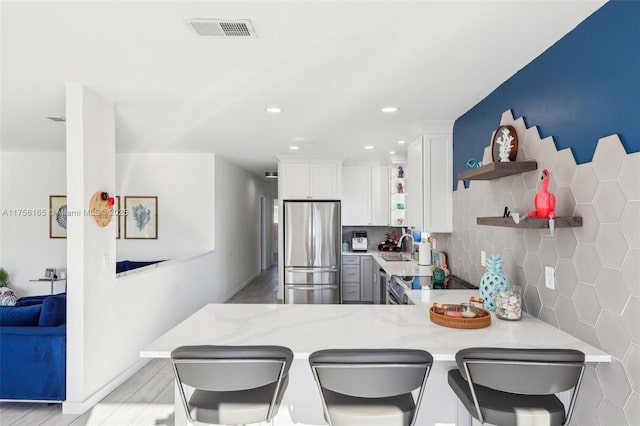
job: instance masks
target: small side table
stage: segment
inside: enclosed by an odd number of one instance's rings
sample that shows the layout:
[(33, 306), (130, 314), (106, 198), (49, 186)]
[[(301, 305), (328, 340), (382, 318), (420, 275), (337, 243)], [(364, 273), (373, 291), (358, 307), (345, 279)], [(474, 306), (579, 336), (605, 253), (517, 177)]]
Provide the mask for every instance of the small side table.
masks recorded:
[(33, 282), (50, 282), (50, 289), (52, 295), (53, 293), (53, 287), (55, 282), (65, 281), (64, 291), (66, 292), (66, 278), (41, 278), (39, 279), (33, 279), (28, 281)]

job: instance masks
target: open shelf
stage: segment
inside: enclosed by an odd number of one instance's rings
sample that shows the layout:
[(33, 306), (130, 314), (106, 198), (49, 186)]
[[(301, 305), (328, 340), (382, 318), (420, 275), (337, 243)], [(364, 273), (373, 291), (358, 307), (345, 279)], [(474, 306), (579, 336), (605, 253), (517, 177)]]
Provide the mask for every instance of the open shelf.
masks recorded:
[[(525, 219), (521, 218), (520, 223), (517, 225), (511, 217), (506, 218), (500, 217), (477, 217), (476, 221), (478, 225), (498, 226), (505, 227), (538, 229), (549, 228), (549, 220), (537, 218), (528, 217)], [(555, 228), (570, 227), (582, 227), (582, 217), (578, 216), (570, 216), (568, 217), (555, 217)]]
[(462, 172), (458, 174), (458, 180), (489, 180), (530, 171), (537, 169), (537, 161), (525, 161), (523, 162), (493, 162), (480, 167)]

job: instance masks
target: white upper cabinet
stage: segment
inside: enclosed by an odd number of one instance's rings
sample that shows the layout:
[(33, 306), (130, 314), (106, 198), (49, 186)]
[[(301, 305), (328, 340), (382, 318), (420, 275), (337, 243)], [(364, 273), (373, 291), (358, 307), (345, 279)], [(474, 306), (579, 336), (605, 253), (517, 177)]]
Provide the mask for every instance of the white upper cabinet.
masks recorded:
[(283, 195), (286, 194), (284, 198), (291, 199), (306, 198), (310, 193), (310, 170), (308, 164), (282, 164), (282, 171), (279, 171), (279, 178), (284, 184), (284, 188)]
[(423, 140), (423, 161), (424, 192), (423, 229), (429, 232), (452, 232), (452, 181), (453, 177), (452, 160), (452, 137), (445, 135), (424, 135)]
[[(408, 214), (408, 225), (420, 230), (430, 232), (452, 232), (452, 184), (453, 180), (452, 153), (452, 122), (437, 122), (430, 131), (427, 125), (424, 133), (411, 143), (408, 148), (408, 180), (412, 183), (408, 196), (408, 203), (410, 207)], [(421, 205), (423, 208), (414, 208)]]
[(421, 135), (409, 145), (407, 149), (407, 155), (408, 169), (406, 173), (407, 179), (410, 184), (407, 190), (407, 202), (409, 209), (407, 212), (407, 223), (404, 225), (422, 230), (423, 224), (423, 214), (421, 206), (423, 205), (423, 178), (422, 171), (423, 165), (422, 155), (423, 145)]
[(340, 194), (338, 184), (339, 179), (338, 178), (340, 165), (336, 163), (316, 164), (309, 164), (310, 172), (309, 184), (310, 186), (310, 196), (313, 198), (324, 198), (326, 199), (339, 198)]
[(349, 226), (378, 225), (383, 226), (388, 225), (389, 218), (388, 201), (388, 166), (345, 166), (342, 170), (342, 226)]
[(341, 164), (341, 160), (329, 161), (330, 160), (322, 161), (311, 159), (295, 159), (281, 158), (278, 165), (279, 189), (279, 197), (284, 200), (299, 199), (340, 199)]
[(371, 190), (372, 186), (371, 175), (371, 168), (367, 166), (344, 166), (342, 172), (343, 181), (342, 190), (342, 201), (341, 205), (342, 221), (342, 226), (356, 226), (369, 224), (371, 220)]
[(389, 170), (387, 166), (373, 166), (371, 169), (371, 225), (385, 226), (389, 225)]

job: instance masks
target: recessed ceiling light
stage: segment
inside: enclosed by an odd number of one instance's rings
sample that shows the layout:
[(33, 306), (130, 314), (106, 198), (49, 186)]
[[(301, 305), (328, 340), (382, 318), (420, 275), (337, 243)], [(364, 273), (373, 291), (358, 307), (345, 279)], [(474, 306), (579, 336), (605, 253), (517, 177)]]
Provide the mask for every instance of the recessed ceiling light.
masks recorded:
[(265, 177), (271, 179), (277, 179), (278, 177), (278, 173), (275, 171), (269, 171), (265, 172)]
[(276, 107), (268, 107), (270, 108), (266, 108), (266, 112), (273, 113), (279, 113), (283, 111), (280, 108)]
[(391, 106), (387, 106), (382, 108), (382, 112), (389, 113), (397, 112), (399, 108)]
[(289, 149), (292, 150), (297, 150), (300, 148), (297, 146), (289, 146)]
[(296, 142), (298, 142), (305, 141), (307, 138), (303, 136), (297, 136), (292, 139), (292, 140)]
[(405, 144), (405, 141), (403, 140), (399, 140), (397, 143), (401, 145)]
[(368, 145), (363, 148), (366, 150), (373, 150), (375, 147), (371, 145)]
[(389, 154), (395, 154), (395, 151), (389, 151)]

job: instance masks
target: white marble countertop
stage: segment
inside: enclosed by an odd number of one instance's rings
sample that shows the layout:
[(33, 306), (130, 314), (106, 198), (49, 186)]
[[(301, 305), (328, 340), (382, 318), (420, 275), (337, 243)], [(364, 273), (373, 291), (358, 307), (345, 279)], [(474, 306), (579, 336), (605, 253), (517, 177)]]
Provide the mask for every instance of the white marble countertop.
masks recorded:
[(171, 350), (182, 345), (283, 345), (292, 349), (297, 359), (305, 359), (316, 350), (334, 348), (417, 348), (429, 351), (436, 361), (453, 361), (456, 352), (463, 348), (477, 346), (519, 347), (534, 348), (569, 348), (581, 350), (585, 353), (588, 362), (610, 362), (610, 355), (534, 317), (524, 314), (522, 320), (513, 322), (498, 320), (493, 315), (491, 324), (488, 328), (469, 330), (447, 328), (433, 323), (429, 319), (428, 310), (434, 301), (441, 303), (459, 303), (468, 300), (470, 296), (479, 294), (474, 290), (414, 290), (408, 292), (416, 305), (303, 305), (251, 304), (211, 304), (207, 305), (142, 350), (139, 356), (147, 358), (169, 358)]
[[(407, 261), (386, 261), (381, 256), (383, 252), (376, 251), (358, 252), (346, 252), (342, 251), (342, 256), (372, 256), (376, 263), (386, 271), (389, 275), (406, 276), (432, 276), (432, 266), (420, 266), (417, 261), (413, 260)], [(403, 253), (404, 255), (408, 255), (407, 253)]]

